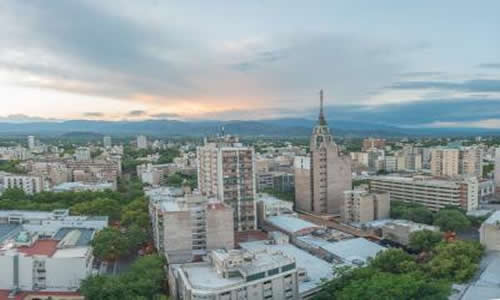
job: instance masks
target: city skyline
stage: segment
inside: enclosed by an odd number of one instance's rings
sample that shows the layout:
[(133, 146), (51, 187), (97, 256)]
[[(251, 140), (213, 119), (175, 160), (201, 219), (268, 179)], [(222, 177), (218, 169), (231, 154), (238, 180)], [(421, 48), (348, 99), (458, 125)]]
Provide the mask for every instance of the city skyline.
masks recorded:
[[(13, 105), (5, 105), (0, 112), (0, 121), (86, 119), (111, 120), (174, 119), (188, 120), (199, 119), (252, 119), (294, 117), (314, 118), (318, 90), (324, 88), (326, 104), (334, 112), (354, 111), (354, 117), (373, 112), (382, 117), (396, 113), (409, 115), (416, 111), (432, 114), (404, 124), (398, 120), (400, 126), (500, 128), (500, 81), (500, 43), (493, 38), (500, 22), (495, 14), (498, 3), (491, 1), (481, 5), (457, 1), (406, 3), (396, 2), (374, 3), (318, 1), (317, 6), (298, 2), (291, 6), (279, 1), (271, 4), (214, 2), (172, 3), (154, 1), (137, 3), (118, 1), (97, 2), (88, 0), (53, 4), (49, 3), (15, 1), (3, 3), (0, 10), (1, 39), (0, 44), (0, 97)], [(453, 109), (453, 114), (433, 114), (435, 106), (441, 111)]]

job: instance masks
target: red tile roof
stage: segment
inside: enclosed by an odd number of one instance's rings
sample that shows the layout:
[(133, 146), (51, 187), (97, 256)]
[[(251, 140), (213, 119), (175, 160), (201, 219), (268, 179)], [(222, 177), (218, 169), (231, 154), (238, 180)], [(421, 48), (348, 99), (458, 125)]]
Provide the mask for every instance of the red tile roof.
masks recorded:
[(56, 249), (58, 242), (59, 241), (53, 240), (37, 240), (32, 246), (28, 247), (21, 247), (17, 248), (18, 251), (27, 255), (28, 256), (40, 255), (44, 255), (50, 257), (55, 253), (57, 249)]
[(81, 296), (79, 293), (75, 292), (59, 292), (49, 291), (29, 292), (21, 292), (17, 293), (14, 299), (9, 299), (8, 296), (10, 292), (9, 290), (0, 290), (0, 300), (22, 300), (26, 298), (28, 296)]

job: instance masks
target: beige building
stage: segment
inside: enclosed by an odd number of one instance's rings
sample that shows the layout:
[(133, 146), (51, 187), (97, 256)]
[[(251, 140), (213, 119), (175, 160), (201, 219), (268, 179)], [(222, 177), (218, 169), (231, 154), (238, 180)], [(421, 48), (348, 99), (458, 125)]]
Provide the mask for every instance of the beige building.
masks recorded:
[(362, 224), (376, 220), (389, 218), (390, 208), (390, 197), (388, 192), (384, 192), (370, 193), (364, 190), (351, 190), (344, 192), (344, 201), (342, 217), (343, 222), (348, 223), (357, 223)]
[(363, 151), (367, 151), (371, 149), (384, 149), (385, 145), (385, 139), (373, 138), (368, 138), (363, 140)]
[(438, 180), (423, 176), (407, 177), (385, 176), (373, 176), (369, 178), (371, 192), (389, 192), (391, 200), (419, 203), (434, 211), (436, 211), (447, 206), (458, 206), (468, 211), (473, 210), (478, 208), (479, 199), (479, 181), (474, 177), (457, 180)]
[(413, 233), (418, 231), (427, 230), (437, 232), (439, 232), (439, 228), (435, 226), (417, 223), (411, 221), (405, 220), (396, 220), (387, 223), (382, 226), (382, 234), (384, 239), (387, 239), (405, 246), (409, 245), (410, 235)]
[(295, 170), (295, 183), (296, 195), (295, 199), (296, 209), (320, 215), (340, 215), (342, 206), (344, 202), (344, 196), (343, 191), (352, 189), (352, 180), (351, 161), (350, 156), (343, 154), (335, 143), (323, 113), (323, 90), (320, 93), (320, 111), (318, 124), (314, 127), (310, 142), (310, 155), (307, 157), (296, 157), (294, 162)]
[(223, 248), (224, 249), (234, 249), (233, 216), (233, 211), (231, 207), (217, 201), (210, 201), (199, 193), (192, 193), (188, 190), (184, 191), (171, 188), (157, 188), (146, 192), (150, 199), (149, 210), (152, 222), (155, 245), (158, 251), (164, 254), (169, 263), (184, 263), (193, 261), (206, 254), (207, 250)]
[(489, 217), (481, 226), (479, 232), (480, 230), (480, 243), (489, 251), (500, 251), (500, 211), (497, 211)]
[(480, 148), (474, 147), (467, 147), (463, 148), (436, 148), (431, 150), (431, 169), (432, 175), (442, 177), (455, 177), (460, 175), (482, 177), (482, 153)]
[(205, 142), (204, 146), (197, 148), (198, 170), (198, 187), (203, 195), (210, 197), (217, 197), (218, 200), (231, 206), (234, 210), (234, 226), (236, 231), (244, 231), (255, 230), (257, 226), (256, 213), (256, 186), (255, 163), (255, 156), (253, 147), (243, 146), (236, 137), (228, 136), (218, 137), (215, 141)]

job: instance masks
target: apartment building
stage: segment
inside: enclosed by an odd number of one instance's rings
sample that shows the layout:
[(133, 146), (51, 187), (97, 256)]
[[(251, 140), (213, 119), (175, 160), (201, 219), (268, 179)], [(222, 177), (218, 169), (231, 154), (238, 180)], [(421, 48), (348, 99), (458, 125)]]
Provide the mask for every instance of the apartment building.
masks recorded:
[(484, 221), (479, 230), (480, 234), (480, 243), (489, 251), (500, 251), (500, 211), (497, 211), (491, 215), (486, 221)]
[(370, 193), (364, 190), (351, 190), (344, 192), (345, 199), (342, 211), (343, 211), (342, 218), (343, 222), (348, 223), (355, 223), (362, 224), (376, 220), (388, 218), (390, 211), (390, 198), (388, 192), (382, 192)]
[(344, 196), (343, 192), (352, 188), (352, 180), (351, 161), (350, 156), (344, 155), (334, 141), (323, 112), (323, 91), (320, 91), (320, 110), (318, 124), (314, 127), (310, 142), (310, 155), (307, 157), (295, 157), (295, 183), (296, 195), (295, 199), (296, 209), (318, 215), (340, 215), (342, 206), (344, 201)]
[(103, 146), (108, 149), (112, 147), (112, 140), (111, 136), (104, 136), (103, 139)]
[(91, 152), (89, 148), (87, 147), (78, 147), (75, 151), (74, 156), (77, 161), (90, 161), (91, 159)]
[(4, 183), (3, 181), (4, 188), (13, 188), (22, 189), (25, 193), (30, 195), (41, 192), (48, 189), (48, 187), (42, 177), (38, 176), (31, 176), (13, 175), (4, 176)]
[(219, 248), (228, 249), (234, 249), (233, 216), (233, 208), (218, 201), (210, 201), (204, 196), (197, 192), (191, 193), (190, 189), (159, 188), (147, 191), (146, 195), (150, 198), (149, 210), (152, 222), (155, 245), (159, 252), (164, 254), (170, 264), (192, 262), (206, 254), (206, 251)]
[(148, 141), (146, 136), (142, 135), (138, 136), (137, 135), (136, 143), (137, 149), (147, 149), (148, 147)]
[(423, 176), (407, 177), (385, 176), (373, 176), (369, 178), (370, 192), (389, 192), (391, 200), (419, 203), (427, 207), (432, 210), (436, 211), (447, 206), (458, 206), (468, 211), (473, 210), (478, 208), (479, 199), (479, 183), (476, 177), (453, 180), (439, 180)]
[(169, 269), (168, 279), (172, 299), (193, 300), (203, 299), (232, 300), (299, 299), (297, 266), (294, 258), (286, 255), (281, 252), (264, 249), (260, 251), (253, 252), (242, 250), (215, 250), (211, 252), (206, 262), (177, 265), (172, 265)]
[(431, 171), (432, 175), (442, 177), (455, 177), (460, 175), (482, 177), (482, 152), (480, 148), (476, 147), (464, 147), (460, 148), (436, 148), (431, 150)]
[(201, 193), (208, 197), (215, 197), (222, 202), (231, 206), (234, 211), (234, 227), (236, 231), (247, 231), (256, 229), (256, 186), (255, 163), (255, 155), (253, 147), (245, 146), (239, 142), (238, 137), (228, 136), (223, 136), (211, 141), (205, 141), (205, 145), (197, 148), (198, 170), (198, 187)]

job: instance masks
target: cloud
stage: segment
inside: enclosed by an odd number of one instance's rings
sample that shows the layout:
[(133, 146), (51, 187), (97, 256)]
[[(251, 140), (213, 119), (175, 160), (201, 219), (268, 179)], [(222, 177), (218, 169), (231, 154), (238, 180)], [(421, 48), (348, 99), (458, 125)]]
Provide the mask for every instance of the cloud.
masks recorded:
[(487, 119), (483, 120), (469, 122), (446, 122), (438, 121), (427, 124), (422, 125), (419, 127), (428, 128), (471, 128), (494, 129), (500, 129), (500, 119)]
[(103, 113), (99, 112), (87, 112), (83, 113), (83, 116), (88, 117), (103, 117), (104, 115)]
[(241, 37), (225, 36), (217, 38), (201, 35), (195, 30), (169, 17), (167, 9), (152, 9), (141, 19), (135, 11), (145, 11), (148, 4), (122, 4), (120, 11), (109, 9), (114, 5), (90, 1), (64, 1), (64, 3), (15, 1), (3, 5), (0, 16), (0, 69), (17, 75), (17, 85), (40, 87), (59, 91), (116, 98), (128, 101), (143, 101), (141, 96), (148, 96), (152, 104), (163, 104), (172, 106), (184, 102), (236, 109), (268, 106), (272, 102), (276, 107), (294, 105), (305, 107), (309, 100), (321, 87), (330, 92), (337, 102), (347, 103), (364, 99), (396, 80), (405, 69), (405, 55), (412, 51), (420, 51), (421, 47), (417, 45), (411, 49), (388, 41), (375, 41), (360, 37), (329, 32), (295, 31)]
[(425, 71), (421, 71), (419, 72), (406, 72), (401, 74), (402, 77), (407, 77), (411, 78), (416, 77), (427, 77), (425, 78), (439, 76), (444, 74), (443, 72)]
[(23, 114), (9, 114), (11, 115), (4, 116), (0, 116), (0, 122), (17, 123), (39, 122), (48, 122), (61, 121), (63, 120), (52, 118), (47, 118), (36, 116), (30, 116)]
[(146, 111), (142, 110), (133, 110), (129, 112), (128, 111), (127, 116), (132, 117), (139, 117), (144, 116), (148, 113)]
[(429, 81), (410, 81), (400, 82), (392, 85), (391, 88), (398, 89), (416, 90), (423, 89), (428, 89), (449, 90), (465, 92), (500, 92), (500, 80), (486, 79), (475, 79), (461, 82)]
[(495, 69), (500, 69), (500, 63), (484, 63), (479, 65), (480, 68)]
[(175, 113), (157, 113), (155, 114), (150, 114), (149, 116), (153, 118), (163, 119), (178, 118), (180, 117), (180, 115)]

